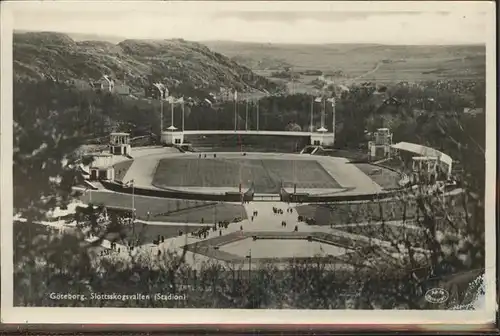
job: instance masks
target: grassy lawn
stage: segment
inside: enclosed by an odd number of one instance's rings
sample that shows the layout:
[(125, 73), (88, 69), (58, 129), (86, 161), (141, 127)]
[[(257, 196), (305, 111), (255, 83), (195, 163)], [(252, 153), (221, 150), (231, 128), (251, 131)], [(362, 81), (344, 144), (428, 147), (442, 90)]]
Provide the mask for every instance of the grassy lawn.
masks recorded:
[[(214, 203), (207, 201), (199, 201), (159, 198), (140, 196), (134, 195), (134, 206), (136, 209), (137, 218), (146, 220), (148, 211), (151, 213), (150, 220), (178, 222), (191, 222), (195, 223), (200, 222), (203, 217), (207, 223), (213, 220), (213, 215), (215, 211), (217, 215), (217, 220), (227, 220), (231, 221), (236, 217), (241, 217), (246, 218), (242, 205), (232, 204), (218, 204), (214, 211)], [(132, 195), (108, 192), (92, 191), (81, 196), (81, 200), (86, 203), (90, 203), (90, 197), (95, 205), (103, 204), (109, 207), (132, 208)]]
[(169, 225), (155, 225), (138, 223), (136, 222), (133, 229), (131, 228), (127, 228), (121, 238), (119, 233), (109, 233), (106, 235), (106, 239), (124, 244), (128, 241), (131, 241), (138, 238), (140, 245), (145, 244), (153, 243), (154, 240), (158, 239), (158, 236), (163, 236), (165, 239), (179, 236), (180, 231), (184, 234), (194, 232), (204, 227), (203, 225), (197, 226)]
[(243, 206), (238, 204), (233, 204), (217, 203), (184, 210), (177, 211), (167, 214), (159, 214), (153, 217), (151, 220), (175, 222), (180, 223), (184, 222), (193, 223), (213, 223), (221, 221), (227, 221), (231, 222), (236, 218), (246, 219), (247, 217), (246, 212)]
[(340, 186), (323, 168), (316, 160), (271, 160), (208, 158), (195, 159), (167, 159), (161, 160), (153, 180), (153, 185), (160, 187), (197, 187), (195, 186), (238, 188), (240, 182), (245, 189), (254, 184), (256, 192), (265, 193), (273, 193), (278, 191), (282, 181), (285, 187), (292, 187), (296, 183), (298, 188), (339, 188)]
[[(403, 218), (404, 209), (404, 205), (402, 201), (383, 201), (379, 202), (351, 203), (315, 204), (300, 205), (296, 207), (298, 214), (305, 217), (316, 219), (316, 225), (339, 225), (353, 223), (357, 223), (379, 221), (382, 219), (389, 220), (395, 220)], [(415, 209), (408, 205), (406, 209), (406, 217), (411, 218), (415, 213)]]

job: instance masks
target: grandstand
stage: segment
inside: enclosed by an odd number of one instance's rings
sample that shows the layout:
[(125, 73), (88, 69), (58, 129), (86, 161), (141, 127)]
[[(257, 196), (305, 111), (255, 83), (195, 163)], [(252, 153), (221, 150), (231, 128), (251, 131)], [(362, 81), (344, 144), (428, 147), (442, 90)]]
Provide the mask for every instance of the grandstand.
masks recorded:
[(309, 140), (304, 137), (289, 137), (281, 136), (281, 137), (266, 135), (246, 135), (224, 134), (198, 135), (185, 135), (184, 140), (192, 146), (196, 151), (205, 152), (232, 152), (236, 151), (247, 152), (274, 152), (293, 153), (298, 152), (308, 144)]

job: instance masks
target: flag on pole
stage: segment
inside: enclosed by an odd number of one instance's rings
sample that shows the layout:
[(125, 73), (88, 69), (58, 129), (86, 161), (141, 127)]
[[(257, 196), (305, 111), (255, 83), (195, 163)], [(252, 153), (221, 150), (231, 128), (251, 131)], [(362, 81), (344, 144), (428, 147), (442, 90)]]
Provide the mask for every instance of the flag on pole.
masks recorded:
[(173, 104), (176, 102), (175, 98), (173, 96), (169, 96), (164, 99), (168, 102), (168, 103)]
[(322, 101), (322, 97), (318, 97), (314, 99), (314, 102), (321, 103)]
[(326, 100), (331, 103), (332, 106), (335, 106), (336, 105), (336, 101), (334, 97), (330, 98)]
[(126, 188), (127, 187), (133, 187), (134, 185), (134, 179), (133, 179), (129, 181), (124, 184)]
[(153, 86), (155, 86), (160, 92), (160, 99), (164, 99), (169, 95), (169, 91), (168, 90), (163, 84), (159, 83), (154, 83)]
[(174, 102), (178, 104), (183, 104), (184, 102), (184, 98), (182, 97), (178, 99)]

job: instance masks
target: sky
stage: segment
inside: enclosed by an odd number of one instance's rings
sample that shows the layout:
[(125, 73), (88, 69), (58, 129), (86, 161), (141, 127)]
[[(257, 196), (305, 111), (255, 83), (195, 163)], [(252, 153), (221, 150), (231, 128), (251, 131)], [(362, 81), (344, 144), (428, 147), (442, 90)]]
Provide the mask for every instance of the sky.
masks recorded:
[(268, 2), (244, 2), (222, 1), (218, 2), (110, 1), (56, 1), (19, 1), (7, 3), (12, 8), (14, 29), (23, 30), (48, 31), (111, 36), (121, 38), (161, 39), (182, 38), (195, 41), (222, 40), (267, 43), (368, 43), (391, 44), (484, 44), (487, 40), (487, 25), (494, 7), (488, 2), (339, 2), (286, 2), (282, 1)]

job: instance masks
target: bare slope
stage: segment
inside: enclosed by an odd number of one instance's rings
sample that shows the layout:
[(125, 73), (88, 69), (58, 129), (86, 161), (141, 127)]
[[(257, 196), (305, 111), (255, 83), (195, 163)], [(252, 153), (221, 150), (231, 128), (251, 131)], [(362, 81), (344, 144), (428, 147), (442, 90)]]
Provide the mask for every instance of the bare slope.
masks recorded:
[(180, 39), (168, 40), (126, 40), (117, 44), (101, 41), (75, 41), (66, 34), (47, 32), (14, 33), (13, 49), (14, 53), (14, 72), (15, 78), (38, 80), (45, 77), (52, 77), (59, 80), (81, 79), (86, 80), (97, 80), (105, 74), (126, 82), (134, 89), (141, 91), (143, 86), (151, 80), (160, 80), (169, 86), (188, 85), (198, 89), (219, 89), (220, 87), (235, 88), (241, 91), (249, 91), (260, 89), (272, 90), (275, 86), (264, 78), (253, 74), (251, 70), (208, 48), (201, 44)]

